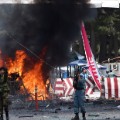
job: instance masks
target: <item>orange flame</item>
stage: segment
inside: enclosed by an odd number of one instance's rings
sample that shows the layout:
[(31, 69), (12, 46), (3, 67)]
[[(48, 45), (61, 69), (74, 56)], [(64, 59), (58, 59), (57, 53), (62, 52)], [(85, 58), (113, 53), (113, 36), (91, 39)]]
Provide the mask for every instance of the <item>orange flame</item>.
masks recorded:
[(37, 91), (39, 96), (42, 95), (44, 96), (42, 97), (46, 98), (47, 93), (46, 95), (46, 89), (45, 85), (43, 81), (43, 77), (41, 71), (42, 63), (39, 63), (35, 65), (33, 69), (28, 72), (24, 74), (23, 79), (24, 84), (29, 92), (31, 93), (35, 93), (35, 86), (37, 86), (38, 90), (39, 91)]
[[(25, 65), (24, 60), (28, 58), (29, 58), (24, 51), (20, 50), (17, 50), (16, 52), (16, 56), (14, 60), (10, 58), (8, 59), (7, 64), (8, 72), (9, 74), (17, 72), (22, 77), (23, 83), (28, 92), (28, 93), (32, 93), (33, 94), (33, 98), (34, 98), (35, 92), (35, 86), (37, 86), (38, 93), (38, 99), (39, 99), (40, 101), (41, 97), (39, 97), (40, 96), (44, 97), (45, 100), (47, 96), (48, 97), (46, 90), (46, 85), (45, 85), (42, 73), (42, 69), (43, 61), (39, 61), (39, 63), (34, 64), (34, 67), (27, 71), (24, 70)], [(23, 87), (21, 87), (21, 90), (23, 90)]]
[(27, 58), (27, 56), (25, 52), (21, 50), (17, 50), (19, 51), (16, 51), (16, 56), (14, 60), (13, 60), (10, 58), (9, 57), (7, 62), (8, 72), (9, 74), (12, 73), (18, 72), (21, 77), (23, 71), (24, 63), (25, 58)]

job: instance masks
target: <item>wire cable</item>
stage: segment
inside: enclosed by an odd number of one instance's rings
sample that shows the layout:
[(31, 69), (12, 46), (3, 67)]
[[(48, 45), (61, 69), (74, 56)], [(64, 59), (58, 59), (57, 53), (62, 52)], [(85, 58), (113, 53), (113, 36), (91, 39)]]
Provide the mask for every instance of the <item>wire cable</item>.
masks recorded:
[(22, 47), (28, 51), (37, 58), (42, 61), (47, 65), (51, 67), (51, 68), (55, 68), (55, 67), (51, 65), (47, 62), (42, 59), (36, 54), (31, 50), (19, 42), (10, 34), (6, 31), (7, 36), (9, 37)]

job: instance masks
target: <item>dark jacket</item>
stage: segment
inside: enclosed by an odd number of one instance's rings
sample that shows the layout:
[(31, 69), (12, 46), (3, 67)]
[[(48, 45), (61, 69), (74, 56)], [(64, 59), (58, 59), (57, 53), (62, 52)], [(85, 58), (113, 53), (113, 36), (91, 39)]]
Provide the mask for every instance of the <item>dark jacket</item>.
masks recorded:
[(85, 80), (82, 78), (78, 78), (78, 76), (75, 76), (73, 81), (73, 85), (74, 89), (79, 90), (81, 90), (85, 89)]

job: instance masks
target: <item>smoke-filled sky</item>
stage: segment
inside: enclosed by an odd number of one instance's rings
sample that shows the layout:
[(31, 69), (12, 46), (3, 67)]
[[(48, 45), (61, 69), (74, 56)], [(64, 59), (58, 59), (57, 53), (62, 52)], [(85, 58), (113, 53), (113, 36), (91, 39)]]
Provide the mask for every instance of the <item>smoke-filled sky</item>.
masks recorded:
[[(34, 0), (34, 4), (1, 4), (0, 7), (0, 48), (2, 49), (3, 53), (9, 55), (9, 56), (13, 56), (13, 55), (17, 49), (23, 49), (29, 53), (29, 51), (28, 51), (17, 43), (18, 42), (23, 45), (28, 49), (35, 53), (35, 54), (40, 55), (41, 51), (45, 48), (46, 48), (46, 55), (43, 59), (53, 66), (56, 65), (60, 65), (66, 63), (68, 59), (68, 54), (71, 44), (80, 37), (80, 22), (91, 16), (93, 9), (90, 9), (88, 4), (86, 4), (86, 0), (50, 0), (53, 2), (49, 3), (45, 1), (47, 0), (43, 0), (42, 4), (40, 0)], [(8, 34), (14, 38), (14, 41), (10, 36), (9, 38)], [(30, 55), (34, 58), (36, 56)]]

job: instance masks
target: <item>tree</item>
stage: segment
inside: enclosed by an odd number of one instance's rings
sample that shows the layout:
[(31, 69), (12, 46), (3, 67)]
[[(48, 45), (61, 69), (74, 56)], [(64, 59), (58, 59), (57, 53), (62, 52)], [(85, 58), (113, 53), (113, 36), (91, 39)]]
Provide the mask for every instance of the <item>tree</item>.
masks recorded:
[(119, 26), (120, 24), (120, 9), (115, 9), (111, 8), (113, 9), (105, 8), (107, 9), (98, 9), (98, 15), (96, 19), (95, 20), (94, 30), (95, 34), (96, 44), (95, 42), (96, 46), (96, 51), (97, 51), (95, 55), (96, 55), (97, 58), (99, 58), (99, 62), (101, 62), (109, 58), (116, 57), (119, 55), (120, 36)]

